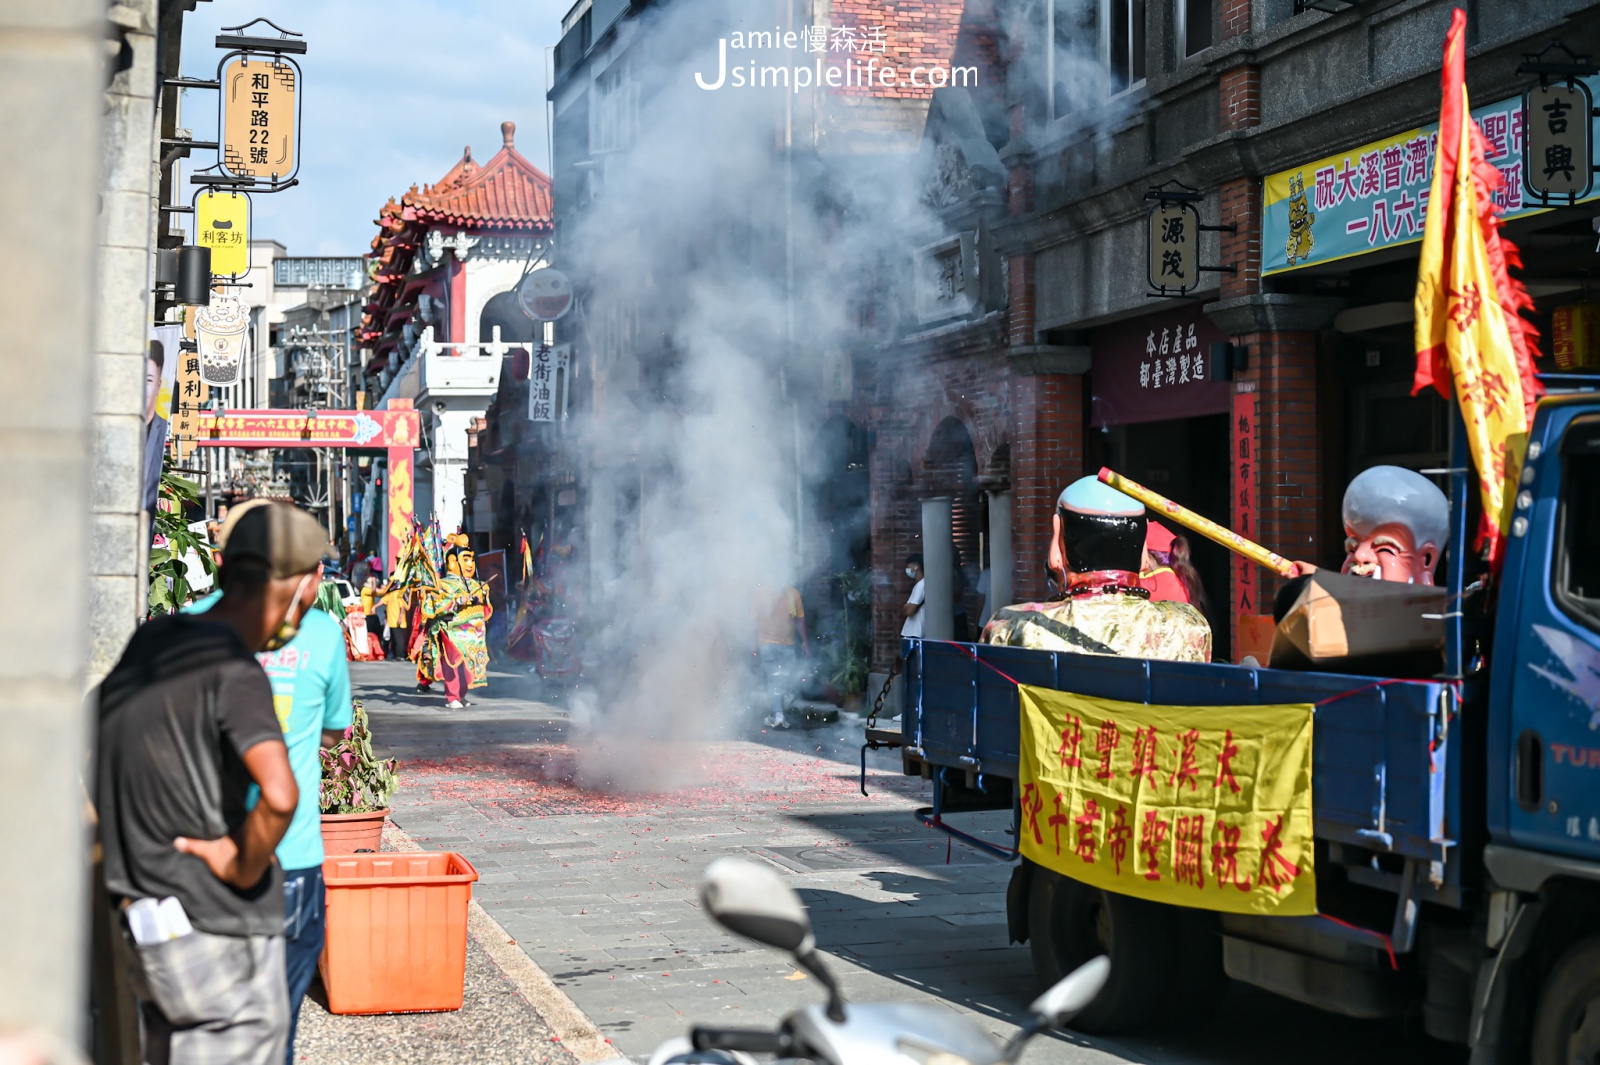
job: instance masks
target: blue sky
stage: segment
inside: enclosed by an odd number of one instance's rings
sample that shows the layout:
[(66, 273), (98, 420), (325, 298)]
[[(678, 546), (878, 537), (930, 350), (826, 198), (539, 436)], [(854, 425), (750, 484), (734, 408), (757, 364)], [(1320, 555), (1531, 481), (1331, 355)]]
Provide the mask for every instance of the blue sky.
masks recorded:
[[(280, 193), (254, 196), (253, 237), (278, 239), (294, 255), (365, 254), (377, 228), (372, 224), (382, 203), (412, 186), (438, 180), (458, 159), (467, 144), (481, 163), (501, 147), (500, 122), (515, 121), (517, 150), (548, 172), (548, 145), (544, 97), (548, 53), (560, 36), (560, 19), (574, 0), (211, 0), (185, 18), (182, 68), (184, 76), (214, 78), (221, 53), (212, 42), (220, 27), (238, 25), (260, 16), (306, 36), (309, 53), (299, 58), (304, 74), (300, 185)], [(179, 122), (201, 140), (216, 139), (216, 92), (186, 90)], [(193, 195), (189, 174), (214, 162), (214, 152), (196, 152), (184, 169), (184, 202)]]

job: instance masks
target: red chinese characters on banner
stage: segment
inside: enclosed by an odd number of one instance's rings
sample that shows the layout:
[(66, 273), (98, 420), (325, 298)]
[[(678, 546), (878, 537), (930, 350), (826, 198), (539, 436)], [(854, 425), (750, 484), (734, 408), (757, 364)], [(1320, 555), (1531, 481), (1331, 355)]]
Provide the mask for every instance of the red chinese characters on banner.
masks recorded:
[(1107, 780), (1113, 777), (1112, 758), (1120, 742), (1120, 734), (1115, 721), (1109, 719), (1101, 723), (1096, 739), (1096, 752), (1099, 759), (1099, 767), (1096, 773), (1097, 779)]
[(1075, 768), (1081, 765), (1079, 751), (1082, 739), (1081, 720), (1074, 716), (1068, 718), (1066, 727), (1061, 731), (1061, 745), (1058, 751), (1061, 768)]
[(1175, 881), (1202, 890), (1205, 884), (1202, 862), (1205, 849), (1205, 818), (1202, 813), (1186, 817), (1181, 816), (1176, 819), (1177, 826), (1174, 838), (1172, 859)]

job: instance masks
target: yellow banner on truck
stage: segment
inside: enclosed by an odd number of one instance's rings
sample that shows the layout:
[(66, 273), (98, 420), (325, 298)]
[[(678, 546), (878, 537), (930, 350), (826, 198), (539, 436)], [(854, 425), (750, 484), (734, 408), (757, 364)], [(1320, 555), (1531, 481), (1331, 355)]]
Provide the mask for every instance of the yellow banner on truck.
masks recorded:
[(1292, 916), (1316, 914), (1312, 795), (1313, 707), (1309, 704), (1192, 707), (1131, 703), (1021, 685), (1021, 853), (1036, 864), (1090, 885), (1167, 904), (1229, 912)]

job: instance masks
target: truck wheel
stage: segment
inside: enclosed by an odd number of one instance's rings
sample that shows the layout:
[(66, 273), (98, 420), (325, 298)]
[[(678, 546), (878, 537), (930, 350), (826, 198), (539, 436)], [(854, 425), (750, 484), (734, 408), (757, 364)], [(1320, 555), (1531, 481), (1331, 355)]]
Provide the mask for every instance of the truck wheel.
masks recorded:
[(1125, 1031), (1161, 1015), (1157, 1007), (1171, 983), (1173, 970), (1171, 948), (1180, 931), (1175, 913), (1166, 907), (1094, 888), (1037, 866), (1032, 871), (1029, 899), (1029, 941), (1035, 972), (1042, 988), (1051, 986), (1080, 965), (1103, 953), (1111, 959), (1111, 972), (1106, 984), (1095, 1000), (1072, 1020), (1070, 1027), (1087, 1033), (1108, 1034)]
[(1600, 936), (1582, 941), (1565, 952), (1545, 977), (1535, 1018), (1531, 1060), (1534, 1065), (1563, 1065), (1600, 1060)]

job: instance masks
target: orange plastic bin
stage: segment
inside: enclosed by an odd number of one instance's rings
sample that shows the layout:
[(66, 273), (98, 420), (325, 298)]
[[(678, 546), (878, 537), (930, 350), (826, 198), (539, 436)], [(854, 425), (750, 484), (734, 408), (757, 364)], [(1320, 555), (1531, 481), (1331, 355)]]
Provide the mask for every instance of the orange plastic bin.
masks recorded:
[(468, 910), (477, 871), (460, 853), (386, 853), (328, 856), (322, 865), (326, 886), (326, 943), (319, 966), (332, 1014), (366, 1014), (458, 1010), (463, 1003)]

